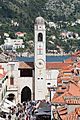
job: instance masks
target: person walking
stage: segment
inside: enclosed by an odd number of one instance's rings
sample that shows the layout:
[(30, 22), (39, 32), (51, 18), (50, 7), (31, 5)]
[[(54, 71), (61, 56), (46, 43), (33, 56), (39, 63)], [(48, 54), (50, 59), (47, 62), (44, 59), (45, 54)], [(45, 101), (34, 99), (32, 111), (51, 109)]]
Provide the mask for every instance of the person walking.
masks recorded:
[(8, 115), (8, 120), (11, 120), (11, 115)]
[(26, 120), (28, 120), (28, 114), (26, 117)]

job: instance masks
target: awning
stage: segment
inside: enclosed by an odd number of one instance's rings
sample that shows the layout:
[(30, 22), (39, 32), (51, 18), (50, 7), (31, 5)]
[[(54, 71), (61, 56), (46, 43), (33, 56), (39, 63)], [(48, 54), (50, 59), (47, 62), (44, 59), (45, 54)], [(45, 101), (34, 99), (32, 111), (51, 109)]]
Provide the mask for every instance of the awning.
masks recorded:
[(3, 105), (4, 109), (8, 109), (8, 108), (16, 106), (16, 104), (6, 99), (2, 102), (1, 107), (1, 109)]
[[(4, 113), (9, 113), (11, 111), (7, 108), (4, 107), (6, 106), (1, 106), (1, 111), (6, 112)], [(0, 120), (1, 120), (1, 119), (0, 118)]]
[(6, 99), (3, 101), (11, 106), (16, 106), (16, 104), (15, 103), (10, 101), (7, 99)]
[(5, 102), (1, 105), (4, 106), (6, 108), (12, 107), (13, 106), (8, 103)]
[(5, 120), (5, 119), (0, 117), (0, 120)]

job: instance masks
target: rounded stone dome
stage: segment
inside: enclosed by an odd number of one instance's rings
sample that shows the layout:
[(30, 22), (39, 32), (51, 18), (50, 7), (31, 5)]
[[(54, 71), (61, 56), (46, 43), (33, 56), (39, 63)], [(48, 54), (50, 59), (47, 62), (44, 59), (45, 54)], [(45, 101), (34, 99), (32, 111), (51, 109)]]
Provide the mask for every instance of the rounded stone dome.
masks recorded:
[(45, 23), (44, 19), (40, 16), (41, 17), (37, 17), (35, 21), (36, 24), (44, 24)]

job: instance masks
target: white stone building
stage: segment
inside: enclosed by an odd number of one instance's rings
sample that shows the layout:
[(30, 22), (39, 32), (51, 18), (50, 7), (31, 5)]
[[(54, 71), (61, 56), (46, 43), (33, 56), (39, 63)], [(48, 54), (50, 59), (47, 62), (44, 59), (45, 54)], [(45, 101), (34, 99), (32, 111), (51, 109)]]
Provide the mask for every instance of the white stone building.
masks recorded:
[[(50, 98), (50, 93), (49, 89), (52, 88), (57, 87), (57, 78), (59, 71), (58, 69), (54, 69), (54, 66), (51, 62), (51, 66), (50, 68), (50, 63), (47, 63), (46, 60), (46, 35), (45, 22), (43, 18), (41, 17), (37, 17), (39, 18), (36, 18), (35, 24), (34, 28), (35, 27), (34, 31), (35, 35), (35, 58), (33, 62), (21, 62), (17, 61), (4, 63), (0, 63), (5, 69), (6, 70), (8, 75), (7, 86), (7, 90), (6, 97), (10, 100), (15, 102), (16, 103), (25, 101), (34, 100), (40, 100), (44, 99), (48, 100), (49, 96)], [(5, 41), (5, 44), (10, 45), (15, 45), (16, 42), (17, 44), (17, 40), (16, 40), (12, 42), (11, 41), (9, 38), (8, 41)], [(22, 40), (20, 45), (22, 45)]]
[[(16, 103), (25, 101), (34, 100), (35, 100), (35, 79), (34, 74), (35, 76), (34, 72), (35, 68), (34, 70), (34, 63), (32, 62), (18, 62), (14, 61), (16, 62), (0, 63), (0, 65), (2, 65), (7, 72), (8, 79), (7, 80), (7, 85), (6, 83), (7, 87), (6, 94), (5, 94), (8, 99), (15, 102)], [(57, 87), (57, 78), (59, 73), (59, 69), (55, 68), (54, 69), (54, 65), (55, 63), (52, 64), (50, 69), (49, 67), (50, 65), (50, 63), (46, 63), (46, 82), (44, 87), (44, 83), (43, 86), (45, 90), (45, 86), (47, 88), (45, 98), (47, 100), (51, 99), (50, 98), (50, 90), (49, 92), (48, 88), (52, 88)], [(44, 93), (44, 90), (43, 91)]]
[(2, 48), (8, 50), (16, 50), (18, 48), (24, 48), (24, 44), (23, 39), (16, 39), (6, 38), (4, 41), (4, 45), (2, 45)]
[(7, 91), (7, 82), (8, 78), (7, 71), (6, 72), (2, 66), (1, 64), (0, 67), (0, 105), (2, 101), (6, 95)]

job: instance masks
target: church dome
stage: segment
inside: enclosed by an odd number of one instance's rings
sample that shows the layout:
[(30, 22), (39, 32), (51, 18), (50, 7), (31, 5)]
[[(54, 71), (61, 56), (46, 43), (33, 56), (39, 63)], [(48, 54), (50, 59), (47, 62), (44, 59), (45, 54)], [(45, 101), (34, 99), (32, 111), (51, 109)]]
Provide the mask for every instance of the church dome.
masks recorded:
[(44, 24), (45, 23), (44, 19), (40, 16), (41, 17), (37, 17), (35, 21), (36, 24)]

